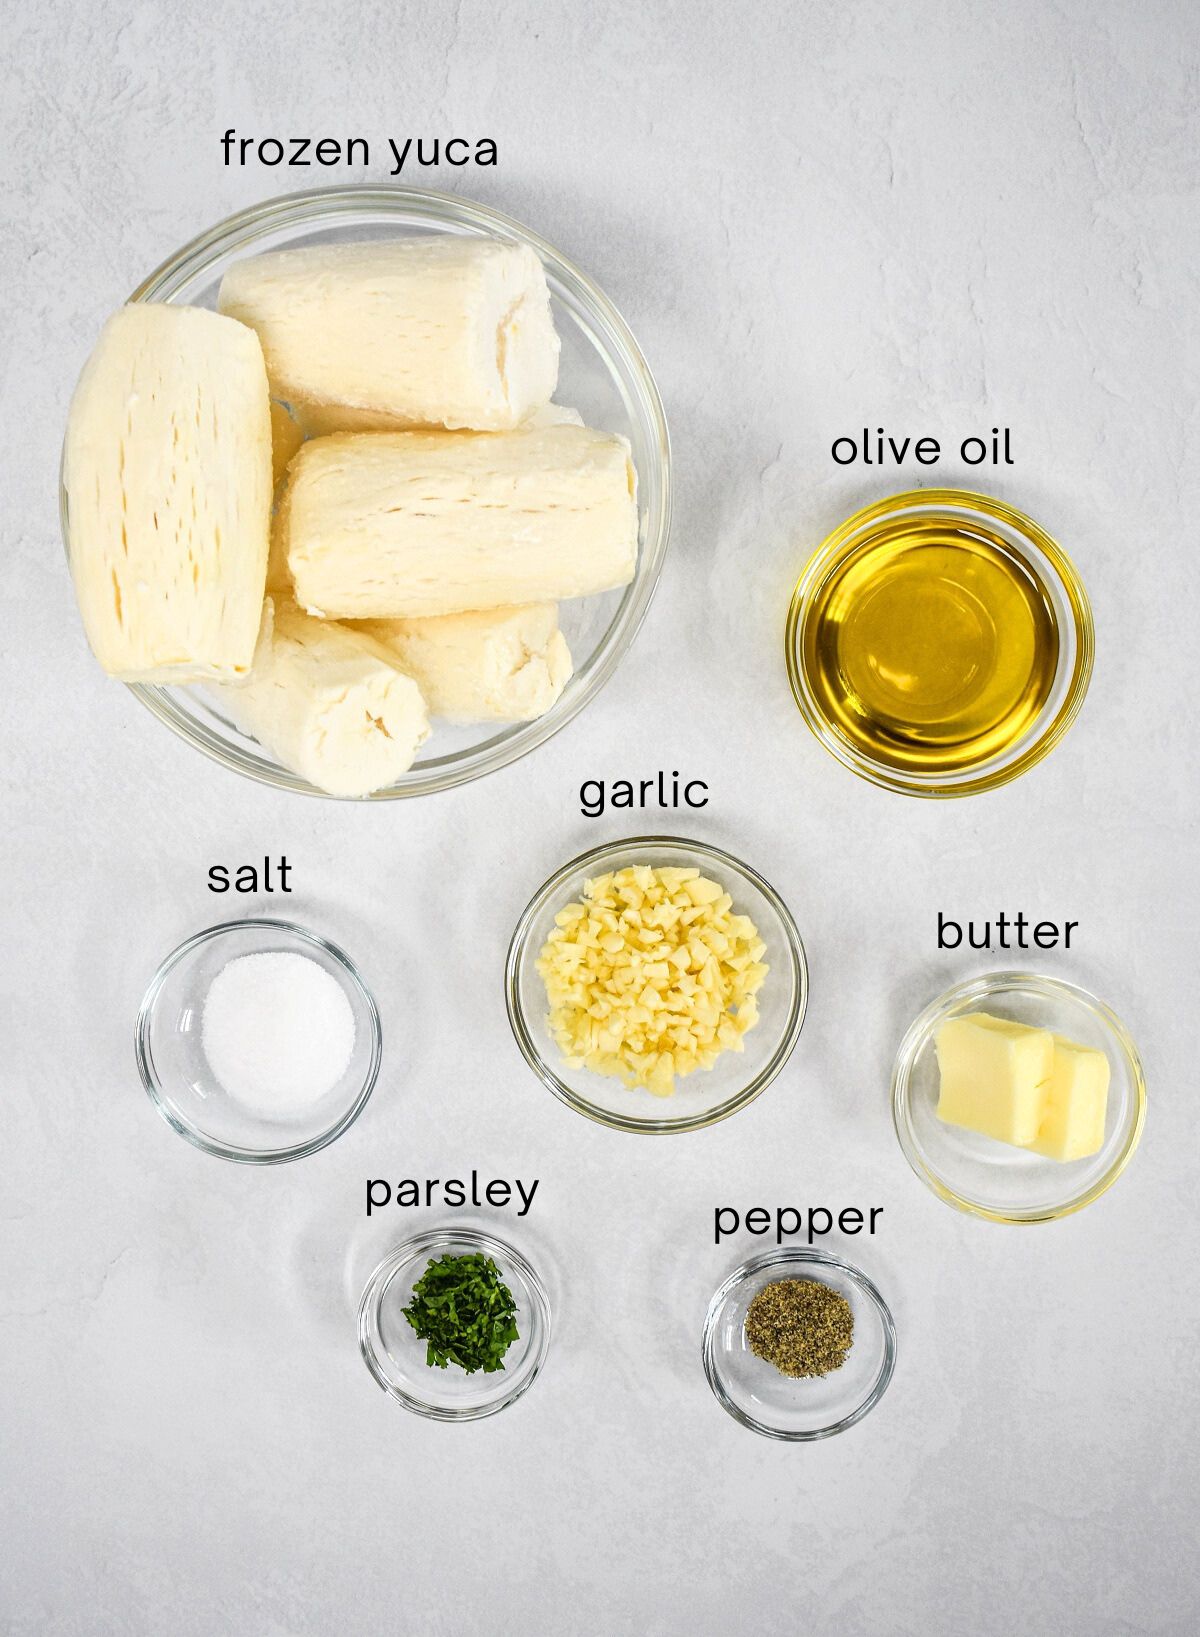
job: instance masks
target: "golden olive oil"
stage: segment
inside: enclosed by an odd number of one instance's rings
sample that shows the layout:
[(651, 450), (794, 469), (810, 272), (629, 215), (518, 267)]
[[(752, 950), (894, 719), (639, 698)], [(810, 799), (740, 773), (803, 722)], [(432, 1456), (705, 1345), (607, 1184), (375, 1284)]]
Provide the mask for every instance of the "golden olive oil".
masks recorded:
[(800, 635), (801, 661), (815, 704), (832, 728), (863, 755), (890, 768), (958, 773), (985, 763), (1015, 745), (1032, 726), (1050, 695), (1058, 665), (1059, 635), (1049, 597), (1027, 563), (979, 521), (909, 516), (881, 520), (832, 566), (814, 594)]

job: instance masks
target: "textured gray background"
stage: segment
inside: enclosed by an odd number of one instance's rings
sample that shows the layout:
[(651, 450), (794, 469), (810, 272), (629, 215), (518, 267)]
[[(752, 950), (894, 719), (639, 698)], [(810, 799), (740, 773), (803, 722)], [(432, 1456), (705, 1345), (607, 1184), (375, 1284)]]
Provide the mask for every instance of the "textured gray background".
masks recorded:
[[(951, 1634), (1191, 1632), (1197, 1624), (1195, 909), (1196, 293), (1198, 21), (1191, 3), (622, 5), (112, 3), (5, 9), (3, 311), (6, 873), (1, 1618), (16, 1633), (674, 1633)], [(218, 136), (229, 125), (253, 134), (495, 136), (499, 169), (419, 173), (524, 218), (594, 274), (627, 314), (662, 385), (677, 449), (677, 529), (660, 593), (636, 648), (596, 705), (530, 761), (445, 798), (372, 808), (288, 800), (213, 769), (97, 673), (80, 634), (57, 535), (55, 479), (65, 400), (102, 319), (146, 271), (202, 227), (314, 174), (221, 169)], [(1096, 603), (1100, 662), (1083, 718), (1048, 763), (1005, 792), (963, 803), (917, 804), (870, 789), (823, 755), (793, 710), (779, 650), (787, 592), (808, 548), (852, 507), (906, 480), (831, 467), (830, 439), (866, 424), (951, 440), (1000, 422), (1013, 426), (1018, 465), (987, 484), (1044, 520), (1075, 556)], [(790, 1069), (750, 1111), (694, 1138), (648, 1143), (590, 1127), (541, 1091), (510, 1041), (499, 982), (508, 931), (532, 887), (572, 851), (641, 824), (582, 820), (574, 794), (584, 776), (634, 776), (666, 765), (711, 782), (711, 808), (679, 822), (751, 859), (790, 899), (811, 953), (813, 1006)], [(1026, 1233), (958, 1218), (908, 1173), (885, 1102), (890, 1058), (908, 1017), (944, 985), (989, 963), (934, 951), (936, 909), (971, 916), (1013, 910), (1081, 921), (1078, 953), (1041, 962), (1108, 997), (1142, 1044), (1153, 1100), (1144, 1146), (1121, 1185), (1081, 1217)], [(205, 893), (206, 865), (287, 851), (301, 888), (283, 907), (347, 943), (381, 994), (390, 1056), (371, 1108), (343, 1142), (305, 1163), (256, 1174), (196, 1154), (156, 1119), (135, 1079), (129, 1033), (143, 982), (180, 936), (241, 906)], [(550, 1271), (557, 1327), (545, 1378), (508, 1414), (462, 1430), (418, 1422), (374, 1389), (355, 1351), (352, 1308), (369, 1266), (426, 1213), (363, 1218), (366, 1176), (448, 1176), (473, 1166), (542, 1181), (519, 1238)], [(868, 1423), (818, 1448), (780, 1448), (741, 1431), (712, 1401), (698, 1363), (699, 1326), (711, 1290), (749, 1243), (712, 1247), (715, 1203), (884, 1205), (879, 1238), (849, 1244), (893, 1302), (902, 1346), (892, 1391)]]

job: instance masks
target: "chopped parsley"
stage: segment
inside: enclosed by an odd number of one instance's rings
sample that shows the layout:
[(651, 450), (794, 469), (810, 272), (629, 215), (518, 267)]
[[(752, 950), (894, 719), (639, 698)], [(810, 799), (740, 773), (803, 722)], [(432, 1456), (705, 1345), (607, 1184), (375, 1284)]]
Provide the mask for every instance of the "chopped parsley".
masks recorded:
[(429, 1367), (445, 1368), (450, 1362), (456, 1364), (466, 1373), (502, 1371), (504, 1355), (519, 1335), (515, 1320), (516, 1304), (494, 1260), (480, 1252), (459, 1255), (447, 1254), (431, 1261), (415, 1286), (404, 1316), (422, 1340), (427, 1341), (426, 1362)]

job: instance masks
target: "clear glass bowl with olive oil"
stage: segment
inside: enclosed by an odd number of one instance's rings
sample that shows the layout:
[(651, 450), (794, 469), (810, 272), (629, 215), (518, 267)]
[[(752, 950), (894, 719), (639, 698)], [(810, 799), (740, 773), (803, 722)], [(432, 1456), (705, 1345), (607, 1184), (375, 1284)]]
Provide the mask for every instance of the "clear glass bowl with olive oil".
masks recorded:
[(1026, 770), (1056, 744), (1079, 711), (1091, 673), (1095, 637), (1087, 595), (1065, 552), (1033, 520), (1001, 502), (963, 490), (905, 492), (858, 511), (829, 536), (809, 562), (796, 586), (788, 616), (786, 646), (791, 685), (802, 713), (820, 740), (845, 765), (882, 787), (924, 796), (954, 796), (994, 788)]

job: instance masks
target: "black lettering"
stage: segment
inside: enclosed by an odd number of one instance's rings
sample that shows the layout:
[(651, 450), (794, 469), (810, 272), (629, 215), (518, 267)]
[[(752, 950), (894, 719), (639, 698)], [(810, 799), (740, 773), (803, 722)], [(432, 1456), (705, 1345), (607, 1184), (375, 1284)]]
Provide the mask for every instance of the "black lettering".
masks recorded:
[[(372, 1214), (373, 1209), (385, 1206), (391, 1202), (392, 1191), (388, 1182), (383, 1179), (370, 1179), (367, 1184), (367, 1214), (369, 1218)], [(382, 1197), (376, 1197), (376, 1192), (379, 1188), (383, 1190)]]
[(398, 149), (394, 139), (388, 138), (389, 147), (396, 162), (394, 167), (389, 174), (394, 176), (402, 173), (411, 145), (411, 138), (406, 139), (402, 150)]
[(487, 1184), (485, 1192), (487, 1204), (495, 1208), (502, 1208), (508, 1204), (512, 1193), (511, 1185), (505, 1180), (501, 1179), (494, 1179)]
[(464, 1187), (460, 1179), (448, 1179), (444, 1187), (445, 1202), (448, 1206), (461, 1207), (465, 1202), (466, 1197)]
[(910, 440), (907, 436), (902, 442), (898, 449), (893, 437), (889, 436), (888, 442), (897, 465), (902, 464), (905, 455), (909, 446)]
[(471, 1199), (473, 1206), (477, 1207), (482, 1205), (483, 1201), (479, 1195), (477, 1183), (478, 1175), (477, 1171), (473, 1169), (471, 1175)]
[(863, 1224), (863, 1216), (861, 1211), (855, 1208), (846, 1208), (839, 1213), (838, 1224), (839, 1232), (848, 1235), (859, 1233)]
[(767, 1232), (770, 1226), (770, 1212), (763, 1208), (752, 1208), (745, 1214), (744, 1223), (746, 1231), (755, 1235), (761, 1235)]
[(289, 166), (306, 168), (311, 166), (311, 161), (303, 157), (311, 144), (311, 139), (305, 138), (292, 138), (293, 147), (289, 162)]
[(498, 162), (498, 152), (496, 142), (492, 139), (482, 139), (477, 144), (475, 156), (475, 163), (480, 166), (496, 166)]
[[(358, 138), (350, 138), (347, 143), (346, 160), (347, 164), (359, 163), (365, 166), (369, 165), (369, 148), (366, 139)], [(356, 146), (362, 149), (362, 158), (356, 161), (354, 153)]]
[[(735, 1233), (740, 1225), (740, 1215), (736, 1209), (728, 1207), (718, 1207), (714, 1213), (714, 1243), (720, 1244), (723, 1235), (729, 1235)], [(732, 1223), (728, 1226), (722, 1226), (722, 1217), (732, 1217)]]
[[(789, 1238), (797, 1234), (801, 1227), (801, 1219), (799, 1211), (793, 1208), (781, 1208), (776, 1211), (776, 1244), (781, 1243), (784, 1238)], [(785, 1219), (791, 1219), (789, 1224)]]
[[(470, 158), (469, 146), (465, 139), (451, 139), (446, 142), (445, 153), (446, 162), (451, 165), (462, 166), (468, 163)], [(456, 146), (463, 150), (463, 156), (460, 160), (454, 157), (452, 151)]]
[(634, 804), (634, 795), (632, 783), (628, 781), (616, 781), (611, 787), (609, 799), (610, 808), (632, 808)]
[(520, 1179), (516, 1179), (516, 1186), (522, 1202), (522, 1207), (517, 1214), (519, 1218), (525, 1216), (529, 1210), (538, 1187), (538, 1179), (534, 1179), (527, 1192)]
[(869, 1209), (869, 1220), (868, 1231), (872, 1236), (876, 1231), (876, 1220), (877, 1216), (883, 1214), (883, 1207)]
[[(962, 928), (958, 923), (946, 919), (941, 911), (938, 911), (938, 949), (956, 949), (962, 944)], [(954, 934), (954, 942), (947, 942), (947, 935), (952, 930)]]
[[(259, 162), (269, 167), (273, 167), (281, 163), (284, 157), (284, 150), (283, 145), (278, 139), (268, 138), (261, 140), (258, 146)], [(275, 158), (268, 157), (268, 149), (275, 150)]]
[(320, 139), (317, 143), (314, 150), (317, 163), (323, 166), (331, 166), (337, 164), (341, 158), (341, 144), (331, 139)]
[(940, 447), (938, 440), (930, 438), (920, 438), (914, 446), (914, 456), (918, 463), (925, 465), (931, 465), (936, 463), (940, 456)]
[(1064, 947), (1070, 949), (1070, 937), (1072, 930), (1077, 930), (1079, 923), (1076, 921), (1068, 921), (1065, 925)]
[[(977, 437), (972, 437), (964, 440), (960, 447), (960, 456), (964, 463), (970, 465), (978, 465), (987, 458), (987, 445), (983, 440)], [(968, 449), (972, 446), (978, 447), (979, 452), (977, 456), (968, 455)]]
[(1054, 923), (1042, 922), (1035, 926), (1033, 934), (1034, 941), (1038, 948), (1044, 949), (1056, 947), (1058, 938), (1058, 928)]
[(208, 875), (208, 889), (213, 892), (220, 893), (228, 892), (230, 886), (227, 867), (223, 866), (214, 866), (209, 868)]
[[(604, 809), (604, 785), (602, 780), (587, 780), (580, 786), (580, 801), (582, 815), (590, 817), (598, 817), (603, 815)], [(589, 789), (595, 790), (596, 794), (589, 796)]]
[(432, 1203), (432, 1195), (435, 1188), (439, 1186), (440, 1179), (427, 1179), (425, 1186), (425, 1205), (427, 1209)]
[(431, 157), (425, 157), (425, 139), (418, 136), (417, 143), (417, 164), (426, 168), (437, 165), (439, 158), (439, 139), (432, 139)]
[[(857, 456), (857, 447), (853, 439), (846, 437), (840, 437), (833, 442), (831, 453), (834, 462), (840, 465), (852, 464)], [(848, 445), (850, 453), (844, 456), (838, 454), (840, 445)]]
[[(831, 1231), (833, 1224), (832, 1214), (827, 1208), (810, 1208), (807, 1214), (808, 1242), (812, 1243), (814, 1236), (824, 1236)], [(824, 1218), (824, 1226), (817, 1226), (817, 1218)]]
[(420, 1188), (415, 1179), (405, 1179), (396, 1185), (395, 1194), (395, 1203), (402, 1207), (412, 1207), (420, 1204)]
[(234, 886), (236, 891), (240, 893), (255, 893), (258, 889), (258, 873), (255, 867), (251, 865), (243, 865), (238, 868)]
[[(699, 808), (706, 806), (708, 802), (708, 787), (705, 781), (689, 781), (684, 790), (684, 801), (688, 807)], [(706, 793), (699, 799), (693, 799), (692, 790), (698, 790)]]
[(234, 128), (229, 128), (224, 134), (222, 138), (222, 144), (223, 162), (226, 167), (230, 164), (230, 151), (235, 133)]

